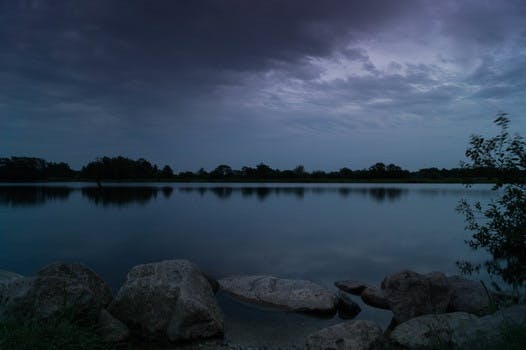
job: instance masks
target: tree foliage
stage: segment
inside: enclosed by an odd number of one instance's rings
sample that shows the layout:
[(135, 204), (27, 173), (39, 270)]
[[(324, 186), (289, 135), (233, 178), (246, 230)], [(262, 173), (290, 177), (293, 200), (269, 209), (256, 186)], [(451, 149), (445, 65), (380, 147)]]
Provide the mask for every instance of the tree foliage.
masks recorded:
[(466, 216), (466, 228), (472, 232), (472, 237), (467, 243), (474, 249), (484, 249), (491, 254), (491, 259), (482, 264), (475, 264), (468, 262), (458, 262), (461, 270), (468, 273), (478, 270), (484, 265), (489, 274), (501, 277), (503, 281), (518, 289), (526, 282), (526, 184), (525, 180), (526, 160), (526, 143), (521, 135), (510, 135), (509, 130), (509, 119), (505, 113), (499, 113), (494, 123), (500, 128), (500, 132), (497, 136), (486, 138), (479, 135), (471, 136), (470, 145), (466, 152), (466, 156), (470, 159), (470, 163), (465, 164), (465, 168), (493, 168), (496, 178), (496, 183), (493, 189), (494, 197), (489, 204), (484, 205), (480, 202), (470, 203), (466, 200), (461, 201), (457, 209)]

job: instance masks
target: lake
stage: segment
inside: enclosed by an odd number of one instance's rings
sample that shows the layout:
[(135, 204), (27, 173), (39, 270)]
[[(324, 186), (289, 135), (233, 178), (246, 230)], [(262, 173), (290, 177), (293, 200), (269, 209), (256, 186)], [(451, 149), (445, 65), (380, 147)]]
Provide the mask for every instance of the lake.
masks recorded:
[[(470, 189), (458, 184), (184, 184), (105, 184), (102, 192), (93, 183), (56, 183), (26, 185), (0, 184), (0, 268), (28, 275), (34, 274), (40, 267), (57, 260), (82, 262), (96, 271), (116, 292), (131, 267), (137, 264), (177, 258), (190, 259), (212, 276), (219, 278), (235, 274), (270, 274), (280, 277), (308, 279), (333, 289), (334, 281), (344, 279), (361, 280), (378, 285), (386, 275), (404, 269), (411, 269), (421, 273), (440, 271), (449, 274), (457, 274), (455, 262), (462, 259), (481, 260), (481, 254), (472, 252), (464, 241), (470, 234), (464, 231), (464, 218), (454, 210), (460, 199), (487, 201), (491, 196), (491, 185), (474, 185)], [(263, 344), (285, 346), (302, 345), (307, 333), (341, 321), (337, 318), (324, 319), (257, 308), (242, 304), (220, 294), (218, 300), (225, 315), (226, 339), (237, 344), (252, 346)], [(371, 308), (361, 304), (363, 312), (356, 318), (374, 320), (386, 327), (392, 313)]]

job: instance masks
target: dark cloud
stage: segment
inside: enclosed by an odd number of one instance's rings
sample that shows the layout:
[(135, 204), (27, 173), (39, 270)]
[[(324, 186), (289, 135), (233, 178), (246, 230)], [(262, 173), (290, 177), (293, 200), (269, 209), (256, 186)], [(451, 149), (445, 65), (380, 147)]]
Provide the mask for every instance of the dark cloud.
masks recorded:
[[(522, 1), (481, 2), (477, 1), (284, 1), (200, 0), (190, 1), (0, 1), (0, 120), (5, 153), (12, 154), (30, 153), (80, 164), (100, 154), (124, 153), (130, 156), (148, 156), (157, 161), (181, 165), (175, 168), (210, 166), (220, 161), (235, 163), (264, 161), (290, 167), (315, 147), (304, 137), (315, 137), (328, 152), (335, 152), (336, 146), (355, 144), (350, 139), (366, 143), (387, 128), (391, 131), (390, 144), (400, 140), (398, 158), (410, 166), (420, 166), (428, 156), (405, 153), (410, 139), (420, 138), (414, 133), (440, 132), (460, 136), (468, 121), (473, 124), (484, 115), (483, 130), (495, 112), (504, 109), (516, 114), (523, 111), (526, 70), (526, 44), (526, 7)], [(341, 152), (324, 164), (324, 156), (303, 160), (309, 166), (329, 167), (342, 165), (349, 157)], [(455, 143), (455, 154), (439, 156), (442, 165), (452, 167), (461, 156), (464, 143)], [(369, 153), (370, 163), (381, 157), (381, 151)], [(271, 147), (282, 147), (283, 157), (278, 157)], [(434, 149), (444, 149), (438, 140)]]

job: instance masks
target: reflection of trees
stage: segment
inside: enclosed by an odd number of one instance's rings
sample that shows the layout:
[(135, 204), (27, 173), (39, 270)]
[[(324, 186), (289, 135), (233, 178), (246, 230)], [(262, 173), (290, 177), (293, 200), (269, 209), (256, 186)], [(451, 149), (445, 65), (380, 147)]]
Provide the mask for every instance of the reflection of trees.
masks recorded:
[(171, 195), (173, 191), (173, 187), (166, 186), (162, 188), (162, 191), (165, 198), (169, 198)]
[(41, 205), (50, 200), (66, 200), (69, 196), (73, 189), (69, 187), (47, 186), (0, 186), (0, 204), (8, 206), (28, 206)]
[(290, 196), (294, 196), (299, 199), (303, 199), (306, 193), (316, 194), (337, 193), (344, 197), (352, 195), (357, 195), (371, 198), (377, 201), (384, 201), (388, 200), (392, 201), (398, 199), (403, 195), (408, 194), (409, 190), (400, 188), (392, 188), (376, 187), (370, 188), (348, 187), (301, 187), (297, 186), (289, 187), (276, 187), (258, 186), (251, 187), (247, 186), (241, 187), (230, 187), (226, 186), (218, 187), (205, 187), (207, 186), (193, 187), (179, 187), (180, 192), (197, 192), (203, 195), (210, 192), (222, 199), (228, 199), (235, 193), (240, 193), (243, 198), (249, 198), (255, 196), (262, 201), (273, 195), (277, 196), (281, 195)]
[(97, 205), (109, 206), (113, 205), (118, 206), (124, 206), (132, 203), (145, 204), (153, 199), (157, 198), (158, 192), (162, 191), (163, 195), (167, 198), (171, 196), (173, 189), (169, 187), (165, 187), (161, 189), (157, 187), (139, 186), (116, 186), (114, 187), (105, 187), (101, 188), (95, 187), (85, 187), (81, 189), (82, 195)]
[(232, 187), (214, 187), (210, 189), (218, 198), (223, 199), (227, 199), (232, 195), (233, 189)]
[(400, 198), (402, 194), (407, 193), (407, 189), (393, 188), (370, 188), (368, 192), (369, 192), (370, 197), (377, 201), (382, 202), (388, 200), (393, 201)]

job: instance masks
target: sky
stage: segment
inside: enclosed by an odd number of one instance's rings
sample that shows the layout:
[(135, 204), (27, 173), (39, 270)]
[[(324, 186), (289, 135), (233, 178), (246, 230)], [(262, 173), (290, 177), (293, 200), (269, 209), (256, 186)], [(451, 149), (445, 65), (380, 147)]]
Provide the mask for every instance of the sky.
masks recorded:
[(88, 0), (82, 1), (0, 0), (0, 156), (36, 156), (52, 161), (67, 161), (75, 169), (100, 156), (142, 157), (161, 165), (168, 164), (176, 170), (212, 169), (222, 163), (238, 168), (263, 162), (275, 168), (288, 169), (300, 164), (311, 170), (364, 169), (377, 162), (394, 163), (411, 170), (427, 167), (456, 167), (463, 158), (470, 134), (492, 135), (498, 131), (492, 123), (499, 111), (510, 113), (511, 130), (526, 136), (526, 0), (473, 1), (309, 0), (194, 0), (182, 1)]

